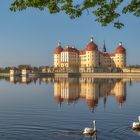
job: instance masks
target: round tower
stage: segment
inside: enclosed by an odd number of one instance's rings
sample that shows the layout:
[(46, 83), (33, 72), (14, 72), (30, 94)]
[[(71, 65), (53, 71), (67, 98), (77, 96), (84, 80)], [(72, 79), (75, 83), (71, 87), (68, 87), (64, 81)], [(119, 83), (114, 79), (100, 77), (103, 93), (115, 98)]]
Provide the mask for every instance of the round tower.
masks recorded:
[(54, 67), (60, 67), (61, 65), (61, 53), (63, 50), (62, 46), (61, 48), (61, 44), (60, 40), (57, 44), (57, 46), (54, 51)]
[(98, 54), (98, 48), (96, 44), (94, 42), (93, 37), (91, 37), (90, 41), (87, 45), (85, 51), (86, 49), (86, 67), (94, 67), (98, 66), (98, 60), (97, 55), (98, 57), (97, 52)]
[(115, 58), (116, 62), (115, 60), (116, 67), (122, 68), (126, 66), (126, 50), (123, 46), (121, 41), (115, 51), (115, 55), (116, 59)]

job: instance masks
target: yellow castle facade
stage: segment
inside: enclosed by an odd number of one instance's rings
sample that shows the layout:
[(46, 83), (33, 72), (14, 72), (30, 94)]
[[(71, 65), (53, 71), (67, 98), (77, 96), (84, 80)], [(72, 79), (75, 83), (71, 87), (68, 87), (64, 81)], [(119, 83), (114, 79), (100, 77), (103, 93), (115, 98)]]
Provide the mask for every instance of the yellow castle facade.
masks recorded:
[[(64, 48), (63, 49), (60, 42), (58, 42), (58, 44), (54, 51), (54, 67), (57, 68), (80, 68), (81, 71), (84, 71), (85, 68), (124, 68), (126, 65), (126, 50), (123, 46), (121, 41), (113, 53), (109, 53), (106, 51), (106, 47), (104, 42), (103, 50), (101, 52), (98, 48), (92, 37), (89, 43), (88, 43), (86, 47), (82, 50), (81, 51), (73, 47), (70, 47), (68, 46)], [(92, 69), (89, 70), (92, 72)]]

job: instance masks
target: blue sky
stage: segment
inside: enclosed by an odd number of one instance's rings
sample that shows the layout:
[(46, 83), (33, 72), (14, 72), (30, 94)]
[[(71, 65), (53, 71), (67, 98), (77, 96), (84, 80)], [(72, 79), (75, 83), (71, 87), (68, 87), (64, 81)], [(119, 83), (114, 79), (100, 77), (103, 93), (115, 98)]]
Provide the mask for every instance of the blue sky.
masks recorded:
[(96, 43), (99, 47), (100, 50), (103, 45), (103, 40), (107, 41), (106, 42), (107, 49), (109, 52), (113, 52), (117, 46), (119, 41), (123, 42), (124, 46), (127, 50), (127, 64), (140, 64), (140, 54), (139, 56), (140, 48), (140, 18), (135, 17), (131, 15), (125, 15), (121, 17), (121, 21), (125, 22), (125, 27), (120, 30), (113, 28), (112, 24), (107, 27), (101, 27), (98, 23), (94, 21), (94, 18), (92, 14), (87, 15), (86, 12), (82, 17), (72, 20), (66, 15), (62, 13), (53, 15), (51, 15), (46, 11), (40, 11), (36, 9), (28, 9), (24, 11), (14, 13), (9, 10), (10, 4), (9, 5), (10, 0), (4, 0), (0, 2), (0, 63), (0, 67), (5, 66), (16, 66), (20, 64), (30, 64), (34, 66), (47, 65), (53, 65), (53, 51), (56, 46), (58, 40), (60, 40), (63, 46), (72, 45), (79, 49), (84, 48), (89, 41), (91, 36), (93, 36)]

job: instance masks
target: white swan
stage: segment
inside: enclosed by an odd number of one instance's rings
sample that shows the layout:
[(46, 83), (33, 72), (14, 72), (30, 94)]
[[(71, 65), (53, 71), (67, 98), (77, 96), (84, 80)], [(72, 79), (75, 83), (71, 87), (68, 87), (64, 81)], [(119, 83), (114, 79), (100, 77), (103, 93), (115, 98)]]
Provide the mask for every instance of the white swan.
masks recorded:
[(133, 122), (132, 125), (132, 129), (140, 129), (140, 116), (138, 116), (138, 118), (139, 122)]
[(86, 127), (83, 132), (83, 134), (90, 135), (91, 135), (95, 134), (97, 130), (96, 129), (96, 121), (94, 119), (93, 124), (93, 128), (90, 128)]

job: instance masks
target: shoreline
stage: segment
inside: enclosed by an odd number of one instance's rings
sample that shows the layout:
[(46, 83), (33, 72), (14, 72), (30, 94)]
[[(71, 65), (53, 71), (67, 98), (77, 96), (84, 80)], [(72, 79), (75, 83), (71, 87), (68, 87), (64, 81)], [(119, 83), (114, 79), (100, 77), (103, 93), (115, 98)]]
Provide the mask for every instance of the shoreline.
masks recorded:
[[(43, 73), (29, 74), (29, 77), (88, 77), (103, 78), (140, 78), (140, 72), (135, 73), (131, 72), (130, 74), (130, 72), (120, 73), (95, 73), (91, 72), (90, 74), (90, 72), (86, 73), (87, 72), (79, 73), (68, 73), (64, 72), (62, 73), (58, 72), (60, 73)], [(0, 73), (0, 77), (10, 77), (10, 74), (8, 73)]]
[(140, 73), (55, 73), (55, 77), (88, 77), (103, 78), (140, 78)]

